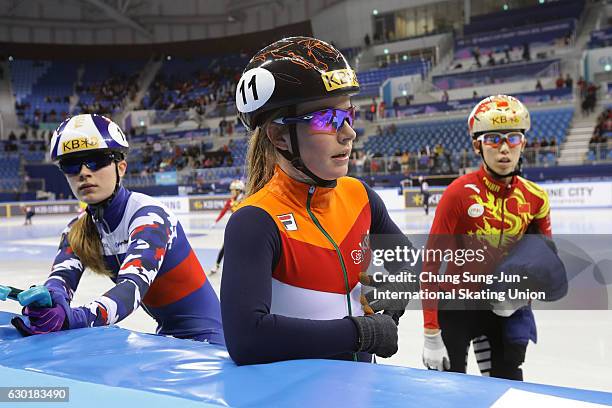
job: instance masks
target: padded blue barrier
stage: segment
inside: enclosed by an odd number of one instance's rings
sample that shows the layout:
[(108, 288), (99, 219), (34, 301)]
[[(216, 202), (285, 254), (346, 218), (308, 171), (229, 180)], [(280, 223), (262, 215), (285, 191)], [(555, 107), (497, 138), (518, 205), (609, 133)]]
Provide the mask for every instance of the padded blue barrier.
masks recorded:
[(71, 406), (86, 406), (78, 403), (84, 395), (91, 393), (92, 405), (112, 402), (119, 406), (144, 406), (134, 403), (151, 401), (164, 401), (169, 406), (213, 406), (275, 406), (290, 407), (297, 406), (404, 407), (409, 406), (432, 407), (488, 407), (502, 397), (511, 398), (507, 391), (536, 393), (545, 398), (558, 397), (573, 400), (612, 405), (612, 394), (518, 382), (483, 377), (391, 366), (326, 360), (298, 360), (269, 364), (238, 367), (232, 362), (224, 348), (197, 342), (133, 332), (116, 327), (104, 327), (73, 330), (25, 338), (21, 338), (9, 323), (13, 314), (0, 312), (0, 384), (20, 386), (71, 386)]

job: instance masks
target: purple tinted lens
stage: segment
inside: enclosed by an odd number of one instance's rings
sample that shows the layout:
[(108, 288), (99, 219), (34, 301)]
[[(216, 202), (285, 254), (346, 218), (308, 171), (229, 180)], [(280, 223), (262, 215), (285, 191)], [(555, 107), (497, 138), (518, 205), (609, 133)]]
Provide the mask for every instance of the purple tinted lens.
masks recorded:
[(322, 111), (314, 112), (312, 115), (313, 117), (310, 122), (311, 127), (313, 131), (336, 132), (341, 128), (346, 120), (352, 128), (354, 119), (354, 109), (352, 108), (348, 110), (336, 109), (327, 109)]
[(311, 115), (313, 116), (310, 122), (311, 129), (315, 131), (326, 131), (324, 132), (336, 131), (333, 127), (333, 110), (330, 109), (326, 110), (315, 112)]

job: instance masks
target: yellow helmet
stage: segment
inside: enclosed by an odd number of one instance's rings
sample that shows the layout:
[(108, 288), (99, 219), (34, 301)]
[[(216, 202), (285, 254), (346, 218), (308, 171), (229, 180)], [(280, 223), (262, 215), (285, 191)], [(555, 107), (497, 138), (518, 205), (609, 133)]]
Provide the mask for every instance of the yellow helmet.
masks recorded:
[(472, 138), (477, 134), (481, 132), (500, 130), (520, 130), (526, 133), (530, 128), (530, 115), (528, 110), (519, 100), (514, 97), (506, 95), (496, 95), (485, 98), (476, 105), (468, 117), (468, 130)]

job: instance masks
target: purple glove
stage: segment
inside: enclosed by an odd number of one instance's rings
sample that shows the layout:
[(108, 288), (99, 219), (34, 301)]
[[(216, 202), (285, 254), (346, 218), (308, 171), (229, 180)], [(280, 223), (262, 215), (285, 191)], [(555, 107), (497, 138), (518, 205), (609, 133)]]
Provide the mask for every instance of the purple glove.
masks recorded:
[(61, 330), (81, 328), (88, 326), (87, 313), (87, 309), (82, 307), (78, 308), (71, 308), (69, 304), (69, 297), (63, 289), (47, 286), (51, 295), (53, 307), (49, 308), (40, 308), (28, 307), (24, 308), (23, 314), (29, 317), (31, 325), (27, 325), (23, 320), (18, 317), (14, 317), (11, 322), (23, 336), (28, 336), (36, 334), (42, 334)]
[(25, 323), (20, 317), (14, 317), (11, 322), (21, 334), (25, 337), (38, 334), (44, 334), (62, 330), (63, 326), (66, 321), (66, 314), (63, 307), (59, 305), (49, 308), (30, 308), (29, 306), (24, 308), (22, 313), (29, 318), (29, 325)]

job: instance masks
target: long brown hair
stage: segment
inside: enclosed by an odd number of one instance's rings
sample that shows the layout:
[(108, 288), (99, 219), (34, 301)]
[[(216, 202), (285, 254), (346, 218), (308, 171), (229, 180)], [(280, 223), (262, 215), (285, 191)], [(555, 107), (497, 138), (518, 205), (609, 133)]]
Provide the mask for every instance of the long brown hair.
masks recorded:
[(267, 134), (269, 126), (278, 126), (272, 123), (272, 119), (278, 116), (284, 110), (280, 110), (273, 113), (267, 121), (262, 125), (256, 128), (250, 137), (246, 160), (247, 166), (247, 176), (246, 195), (247, 197), (257, 192), (272, 178), (277, 160), (277, 155), (275, 147), (270, 140)]
[(88, 267), (97, 274), (111, 276), (111, 272), (108, 268), (104, 260), (104, 256), (101, 243), (98, 232), (92, 217), (88, 212), (82, 216), (72, 225), (68, 235), (68, 241), (73, 251), (79, 258), (84, 268)]

